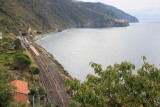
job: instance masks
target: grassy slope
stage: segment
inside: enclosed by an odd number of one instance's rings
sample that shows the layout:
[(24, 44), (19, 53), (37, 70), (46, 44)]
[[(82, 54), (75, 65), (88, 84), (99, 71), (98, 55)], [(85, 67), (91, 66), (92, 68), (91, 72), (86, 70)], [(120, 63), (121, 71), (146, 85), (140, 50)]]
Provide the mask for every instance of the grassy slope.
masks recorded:
[[(10, 70), (5, 71), (11, 74), (7, 77), (10, 78), (10, 81), (15, 80), (19, 80), (26, 81), (28, 83), (29, 89), (29, 90), (38, 88), (38, 89), (42, 88), (39, 83), (40, 76), (38, 75), (36, 75), (32, 76), (29, 72), (28, 73), (29, 69), (25, 69), (23, 72), (20, 70), (11, 70), (11, 68), (14, 68), (15, 66), (14, 62), (13, 60), (16, 53), (21, 52), (22, 52), (29, 55), (31, 59), (30, 53), (29, 53), (23, 49), (22, 50), (18, 50), (14, 48), (14, 42), (16, 39), (14, 36), (10, 35), (8, 35), (4, 34), (3, 37), (4, 38), (0, 40), (0, 66), (1, 70), (3, 68), (9, 69)], [(43, 100), (41, 100), (40, 104), (41, 106), (39, 107), (44, 107), (44, 105), (46, 105)], [(37, 105), (39, 104), (38, 99), (39, 98), (35, 97), (35, 104)], [(32, 101), (32, 95), (29, 95), (29, 100)], [(30, 66), (36, 66), (34, 62), (32, 60), (32, 65)], [(17, 107), (27, 107), (25, 106), (19, 106)], [(1, 75), (4, 75), (2, 74), (1, 73), (0, 71), (0, 74)], [(13, 103), (16, 104), (15, 102)], [(1, 89), (0, 91), (2, 91)], [(16, 105), (16, 107), (18, 106)]]
[(6, 65), (14, 63), (13, 62), (13, 57), (17, 51), (14, 49), (13, 42), (14, 38), (7, 35), (7, 36), (2, 39), (4, 40), (0, 40), (0, 65)]
[(87, 27), (85, 26), (94, 27), (104, 27), (111, 26), (111, 22), (113, 22), (113, 20), (111, 20), (112, 17), (108, 15), (100, 13), (94, 12), (90, 10), (77, 5), (69, 0), (1, 0), (0, 3), (0, 31), (7, 32), (13, 32), (17, 31), (17, 34), (19, 30), (25, 31), (29, 28), (46, 32), (52, 31), (57, 29), (63, 29), (73, 27)]
[(83, 7), (87, 8), (93, 11), (109, 15), (112, 17), (114, 17), (120, 19), (125, 19), (129, 21), (127, 22), (138, 22), (138, 19), (136, 17), (132, 16), (127, 13), (123, 12), (123, 11), (116, 8), (112, 6), (101, 3), (97, 3), (85, 2), (75, 2), (78, 4)]

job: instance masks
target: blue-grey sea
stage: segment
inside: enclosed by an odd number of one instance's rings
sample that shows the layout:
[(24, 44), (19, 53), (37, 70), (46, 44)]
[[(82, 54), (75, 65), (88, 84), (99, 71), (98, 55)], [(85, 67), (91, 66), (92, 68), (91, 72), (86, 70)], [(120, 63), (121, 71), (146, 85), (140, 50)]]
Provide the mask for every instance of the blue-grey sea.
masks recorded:
[[(37, 43), (43, 47), (49, 52), (61, 63), (71, 76), (81, 80), (84, 81), (88, 73), (89, 74), (94, 74), (93, 70), (89, 65), (90, 62), (95, 62), (103, 65), (104, 70), (107, 66), (112, 65), (115, 63), (119, 63), (123, 61), (128, 61), (136, 65), (136, 69), (140, 68), (143, 62), (141, 58), (142, 56), (146, 56), (149, 63), (154, 64), (158, 67), (160, 68), (160, 22), (140, 22), (142, 23), (137, 23), (131, 24), (127, 27), (102, 28), (77, 28), (66, 30), (62, 32), (51, 35), (48, 36), (38, 40)], [(132, 72), (136, 74), (136, 71)]]

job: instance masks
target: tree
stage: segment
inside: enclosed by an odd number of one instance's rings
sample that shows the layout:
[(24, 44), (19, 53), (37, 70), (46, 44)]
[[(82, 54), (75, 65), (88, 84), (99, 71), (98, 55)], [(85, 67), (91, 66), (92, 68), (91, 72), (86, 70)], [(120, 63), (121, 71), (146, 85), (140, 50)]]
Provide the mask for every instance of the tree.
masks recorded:
[(31, 67), (29, 71), (29, 72), (32, 76), (32, 80), (34, 80), (34, 75), (36, 75), (40, 74), (40, 70), (36, 67)]
[(8, 77), (10, 77), (10, 74), (7, 69), (0, 67), (0, 107), (8, 107), (12, 105), (13, 99), (13, 95), (12, 90), (15, 88), (13, 87), (8, 83), (12, 80)]
[(40, 70), (36, 67), (31, 67), (29, 73), (33, 75), (38, 75), (40, 72)]
[[(94, 63), (89, 64), (94, 68), (95, 75), (96, 73), (98, 76), (93, 75), (89, 75), (87, 76), (87, 80), (81, 83), (80, 81), (76, 79), (67, 81), (69, 88), (72, 93), (73, 103), (71, 104), (72, 106), (87, 107), (155, 107), (160, 105), (160, 70), (153, 65), (151, 65), (145, 61), (141, 68), (137, 70), (137, 74), (136, 75), (132, 74), (132, 71), (135, 70), (135, 65), (125, 61), (119, 64), (114, 64), (114, 66), (108, 66), (106, 70), (102, 70), (102, 66), (98, 64)], [(143, 61), (147, 58), (143, 57)]]
[(17, 50), (23, 50), (23, 47), (22, 47), (20, 39), (16, 39), (14, 42), (14, 48)]
[(31, 61), (28, 55), (21, 53), (17, 53), (14, 58), (14, 62), (15, 64), (18, 68), (19, 69), (23, 71), (25, 69), (29, 68), (29, 67), (31, 63)]
[(33, 99), (34, 98), (36, 98), (34, 100), (35, 102), (34, 103), (41, 103), (39, 102), (45, 98), (47, 94), (43, 87), (38, 87), (40, 88), (36, 88), (30, 89), (30, 91), (29, 95), (33, 96), (35, 97), (31, 97), (30, 96), (30, 101), (33, 106)]

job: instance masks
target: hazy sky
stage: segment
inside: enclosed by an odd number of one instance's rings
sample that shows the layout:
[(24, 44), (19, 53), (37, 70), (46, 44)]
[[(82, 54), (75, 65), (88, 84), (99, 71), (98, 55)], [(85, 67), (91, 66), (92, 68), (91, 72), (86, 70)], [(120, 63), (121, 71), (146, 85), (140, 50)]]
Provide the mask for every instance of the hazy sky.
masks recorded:
[(131, 14), (134, 15), (141, 17), (145, 15), (148, 17), (152, 17), (156, 18), (157, 15), (160, 19), (159, 15), (160, 17), (160, 0), (78, 0), (81, 1), (97, 2), (101, 2), (109, 5), (112, 5), (120, 9), (122, 9), (122, 10)]

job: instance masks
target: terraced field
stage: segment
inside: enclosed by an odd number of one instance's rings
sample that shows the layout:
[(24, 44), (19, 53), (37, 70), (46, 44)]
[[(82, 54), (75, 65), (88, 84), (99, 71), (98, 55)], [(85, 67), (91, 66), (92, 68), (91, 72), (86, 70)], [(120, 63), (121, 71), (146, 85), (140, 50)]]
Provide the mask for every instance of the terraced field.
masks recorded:
[(0, 41), (0, 64), (5, 65), (9, 65), (13, 63), (13, 56), (16, 55), (14, 54), (18, 52), (14, 49), (14, 39), (9, 37), (5, 37), (1, 40)]

